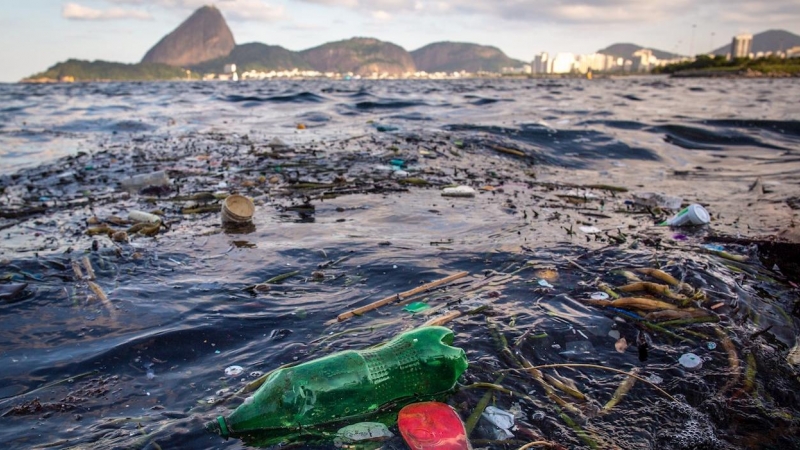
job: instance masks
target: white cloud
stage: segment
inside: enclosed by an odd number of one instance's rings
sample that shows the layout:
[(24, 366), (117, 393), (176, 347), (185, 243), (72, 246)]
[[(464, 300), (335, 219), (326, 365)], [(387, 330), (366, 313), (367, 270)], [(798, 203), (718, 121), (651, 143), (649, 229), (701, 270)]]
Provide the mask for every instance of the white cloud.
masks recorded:
[(219, 4), (220, 9), (226, 17), (232, 20), (245, 21), (259, 21), (270, 22), (279, 20), (285, 18), (285, 8), (281, 6), (274, 6), (259, 0), (230, 0)]
[(371, 15), (373, 19), (377, 21), (384, 22), (391, 20), (391, 16), (388, 12), (381, 10), (377, 10), (379, 11), (373, 11)]
[(82, 20), (91, 21), (96, 20), (100, 21), (107, 20), (123, 20), (127, 19), (142, 20), (152, 20), (152, 16), (147, 11), (134, 10), (119, 8), (113, 8), (105, 10), (96, 9), (80, 5), (76, 3), (68, 3), (62, 6), (62, 17), (71, 20)]
[(402, 13), (416, 15), (454, 14), (477, 15), (484, 17), (499, 17), (509, 20), (536, 23), (550, 22), (583, 24), (650, 23), (662, 22), (667, 19), (690, 16), (709, 11), (712, 16), (726, 19), (732, 23), (758, 20), (762, 18), (766, 22), (782, 17), (786, 21), (792, 18), (800, 19), (800, 3), (796, 0), (708, 0), (701, 2), (690, 0), (482, 0), (292, 0), (296, 1), (352, 9), (371, 16), (380, 11), (395, 14)]
[(274, 5), (264, 0), (138, 0), (105, 0), (110, 3), (155, 7), (179, 11), (187, 14), (206, 5), (214, 4), (223, 14), (227, 19), (235, 21), (250, 21), (271, 22), (286, 18), (285, 7)]

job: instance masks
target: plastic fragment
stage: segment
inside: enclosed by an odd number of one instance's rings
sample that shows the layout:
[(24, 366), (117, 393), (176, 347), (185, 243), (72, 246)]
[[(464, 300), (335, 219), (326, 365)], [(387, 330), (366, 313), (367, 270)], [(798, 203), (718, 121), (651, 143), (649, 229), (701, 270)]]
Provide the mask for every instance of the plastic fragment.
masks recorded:
[(710, 223), (710, 215), (707, 210), (698, 204), (692, 204), (683, 209), (666, 221), (660, 223), (660, 225), (675, 226), (677, 227), (682, 226), (702, 225)]
[(595, 234), (600, 233), (603, 231), (602, 230), (596, 227), (592, 226), (582, 226), (578, 228), (583, 232), (587, 234)]
[(404, 307), (403, 310), (412, 313), (416, 313), (429, 309), (430, 307), (431, 306), (426, 303), (422, 302), (413, 302)]
[(239, 375), (243, 373), (244, 371), (243, 367), (237, 365), (233, 365), (228, 367), (224, 370), (226, 376), (234, 377)]
[(466, 450), (471, 449), (468, 442), (466, 428), (460, 417), (453, 408), (446, 404), (438, 402), (423, 402), (409, 405), (399, 411), (397, 423), (402, 437), (411, 450)]
[(513, 438), (514, 434), (510, 431), (514, 428), (514, 415), (508, 412), (493, 406), (487, 406), (481, 417), (481, 421), (478, 427), (491, 438), (497, 440), (505, 440)]
[(678, 362), (685, 368), (692, 370), (695, 370), (701, 368), (703, 363), (701, 358), (695, 354), (691, 353), (686, 353), (680, 357)]
[(458, 186), (456, 187), (450, 187), (443, 189), (441, 195), (445, 197), (464, 197), (466, 198), (475, 196), (476, 192), (472, 187), (466, 186)]
[(343, 444), (367, 441), (382, 441), (392, 438), (394, 435), (384, 424), (376, 422), (361, 422), (341, 428), (337, 432), (337, 437), (333, 442), (339, 446)]

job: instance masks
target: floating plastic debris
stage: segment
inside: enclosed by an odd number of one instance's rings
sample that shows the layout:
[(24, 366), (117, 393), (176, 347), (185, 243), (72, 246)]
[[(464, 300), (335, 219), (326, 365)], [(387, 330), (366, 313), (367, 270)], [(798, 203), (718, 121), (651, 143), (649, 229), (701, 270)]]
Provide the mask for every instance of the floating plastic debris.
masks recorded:
[(659, 384), (663, 382), (663, 378), (655, 374), (651, 374), (645, 379), (647, 380), (654, 384)]
[(399, 412), (397, 422), (399, 430), (409, 448), (413, 450), (467, 450), (471, 448), (468, 442), (465, 427), (458, 414), (453, 408), (446, 404), (438, 402), (424, 402), (408, 405)]
[(624, 353), (626, 350), (628, 346), (627, 340), (623, 337), (622, 337), (615, 343), (615, 347), (616, 351), (620, 353)]
[(413, 302), (404, 307), (403, 310), (409, 312), (413, 313), (417, 313), (426, 310), (430, 308), (430, 305), (426, 303), (422, 302)]
[(237, 376), (243, 373), (244, 370), (243, 367), (236, 365), (232, 365), (234, 366), (230, 366), (225, 369), (225, 375), (233, 377), (233, 376)]
[(595, 292), (590, 295), (590, 299), (597, 300), (605, 300), (609, 298), (608, 294), (604, 292)]
[(708, 250), (713, 251), (725, 251), (725, 249), (724, 247), (720, 245), (710, 244), (704, 244), (703, 247)]
[(602, 230), (596, 227), (592, 226), (582, 226), (578, 228), (583, 232), (587, 234), (595, 234), (600, 233), (603, 231)]
[(680, 357), (678, 362), (685, 368), (692, 370), (699, 369), (702, 365), (703, 362), (701, 358), (695, 354), (691, 353), (686, 353)]
[(373, 441), (377, 442), (386, 440), (392, 438), (394, 435), (384, 424), (375, 422), (362, 422), (343, 427), (337, 431), (337, 436), (334, 442), (338, 447), (346, 444), (367, 441)]
[(497, 440), (505, 440), (515, 437), (511, 431), (514, 427), (514, 415), (508, 412), (493, 406), (487, 406), (481, 417), (481, 429), (491, 438)]
[(707, 343), (707, 347), (709, 350), (713, 350), (717, 348), (717, 344), (714, 342), (709, 342)]
[(476, 193), (474, 189), (468, 186), (458, 186), (456, 187), (450, 187), (443, 189), (441, 195), (447, 197), (474, 197)]
[(538, 279), (538, 284), (543, 287), (552, 288), (554, 288), (554, 286), (546, 280), (542, 279), (540, 279), (539, 281)]
[(660, 225), (674, 226), (676, 227), (683, 226), (702, 225), (710, 223), (710, 215), (707, 210), (698, 204), (692, 204), (679, 212), (674, 216), (668, 220), (661, 223)]

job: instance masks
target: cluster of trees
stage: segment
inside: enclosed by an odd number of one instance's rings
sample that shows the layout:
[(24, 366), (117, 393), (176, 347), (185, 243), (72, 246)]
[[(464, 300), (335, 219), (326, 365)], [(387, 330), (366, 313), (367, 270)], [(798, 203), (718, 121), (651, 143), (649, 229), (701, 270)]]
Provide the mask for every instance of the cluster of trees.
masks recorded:
[(714, 56), (704, 55), (699, 55), (692, 61), (687, 61), (671, 64), (661, 67), (655, 68), (652, 73), (659, 73), (672, 74), (678, 72), (689, 70), (703, 70), (726, 71), (736, 72), (749, 69), (763, 73), (777, 73), (800, 74), (800, 58), (781, 58), (777, 56), (771, 56), (753, 59), (749, 58), (736, 58), (729, 60), (724, 56), (718, 55)]

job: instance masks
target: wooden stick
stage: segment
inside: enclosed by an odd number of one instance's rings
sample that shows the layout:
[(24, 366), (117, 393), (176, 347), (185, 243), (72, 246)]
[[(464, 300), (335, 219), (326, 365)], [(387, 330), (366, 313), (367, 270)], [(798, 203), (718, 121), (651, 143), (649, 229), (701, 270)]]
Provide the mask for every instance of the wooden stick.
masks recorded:
[(72, 268), (76, 278), (78, 281), (83, 280), (83, 273), (79, 263), (75, 260), (72, 260), (71, 263)]
[(493, 144), (490, 144), (489, 147), (496, 151), (507, 154), (509, 154), (517, 156), (522, 157), (526, 156), (526, 154), (520, 150), (512, 149)]
[(422, 327), (431, 326), (440, 326), (445, 324), (461, 316), (462, 314), (460, 311), (454, 310), (442, 316), (431, 319), (423, 324)]
[(436, 281), (431, 282), (413, 289), (387, 297), (367, 305), (342, 313), (336, 319), (341, 322), (350, 318), (378, 308), (394, 301), (403, 299), (421, 292), (431, 289), (467, 276), (470, 272), (462, 271)]
[(115, 317), (116, 313), (112, 304), (104, 292), (101, 287), (92, 281), (86, 281), (89, 287), (101, 301), (108, 310), (111, 315)]
[(82, 258), (82, 262), (86, 270), (88, 280), (95, 280), (96, 278), (91, 262), (87, 255)]

